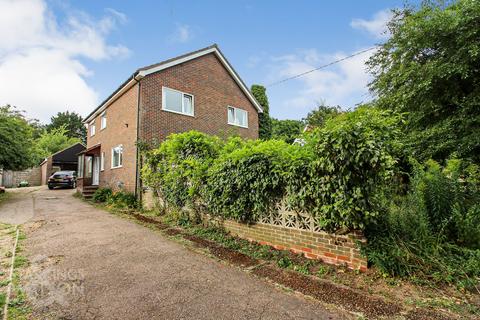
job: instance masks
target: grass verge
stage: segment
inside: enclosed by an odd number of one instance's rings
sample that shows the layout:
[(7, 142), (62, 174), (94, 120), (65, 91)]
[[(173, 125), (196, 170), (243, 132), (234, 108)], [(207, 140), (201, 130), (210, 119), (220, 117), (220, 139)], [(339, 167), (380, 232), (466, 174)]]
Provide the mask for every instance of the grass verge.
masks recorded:
[(15, 227), (10, 225), (0, 224), (0, 243), (2, 244), (0, 252), (1, 257), (0, 262), (0, 316), (3, 317), (4, 306), (7, 301), (7, 290), (9, 285), (11, 285), (10, 299), (8, 305), (8, 319), (14, 319), (18, 320), (29, 319), (30, 313), (30, 309), (26, 301), (26, 296), (22, 288), (20, 280), (22, 271), (28, 264), (28, 260), (21, 253), (23, 249), (22, 242), (25, 238), (25, 234), (19, 228), (19, 236), (15, 254), (15, 258), (13, 262), (13, 274), (11, 284), (9, 279), (10, 273), (12, 250), (16, 236), (16, 231)]

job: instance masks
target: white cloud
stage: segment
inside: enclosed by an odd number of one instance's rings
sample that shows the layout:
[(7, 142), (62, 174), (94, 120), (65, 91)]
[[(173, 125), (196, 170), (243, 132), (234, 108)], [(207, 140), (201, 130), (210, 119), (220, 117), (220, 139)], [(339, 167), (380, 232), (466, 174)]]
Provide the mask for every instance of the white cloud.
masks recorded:
[(193, 39), (193, 33), (190, 26), (189, 25), (181, 24), (177, 24), (175, 31), (169, 37), (169, 41), (172, 42), (185, 43)]
[(352, 20), (350, 24), (353, 28), (365, 31), (374, 37), (378, 39), (384, 39), (389, 37), (390, 35), (387, 28), (387, 24), (392, 17), (392, 13), (390, 9), (386, 9), (378, 12), (374, 14), (373, 18), (371, 20), (367, 20), (358, 18)]
[[(295, 108), (300, 111), (310, 110), (320, 102), (324, 102), (329, 105), (339, 105), (344, 108), (351, 108), (358, 104), (369, 100), (367, 85), (369, 81), (369, 76), (366, 70), (365, 63), (372, 53), (372, 50), (349, 59), (342, 61), (335, 65), (309, 73), (296, 79), (288, 80), (301, 88), (293, 92), (297, 93), (291, 98), (284, 99), (282, 108), (289, 109)], [(272, 83), (276, 80), (288, 78), (313, 69), (326, 63), (346, 57), (348, 54), (340, 52), (332, 54), (321, 54), (315, 49), (309, 49), (278, 57), (272, 58), (273, 66), (269, 78)], [(285, 83), (277, 86), (289, 85)]]
[(8, 103), (27, 111), (28, 116), (45, 122), (58, 111), (72, 110), (85, 115), (95, 107), (99, 100), (97, 92), (86, 83), (85, 79), (93, 74), (79, 59), (100, 60), (125, 57), (130, 53), (125, 46), (107, 44), (106, 38), (118, 23), (125, 22), (126, 18), (122, 13), (109, 9), (105, 17), (96, 21), (84, 13), (68, 14), (66, 20), (60, 24), (43, 0), (0, 0), (0, 30), (9, 30), (0, 34), (0, 105)]

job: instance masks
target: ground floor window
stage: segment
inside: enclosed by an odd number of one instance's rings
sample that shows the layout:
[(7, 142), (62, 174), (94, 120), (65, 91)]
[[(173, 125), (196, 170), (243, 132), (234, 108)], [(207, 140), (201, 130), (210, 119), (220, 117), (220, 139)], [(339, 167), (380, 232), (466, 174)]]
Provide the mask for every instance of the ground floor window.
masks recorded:
[(104, 171), (105, 154), (105, 153), (106, 152), (101, 152), (100, 161), (100, 170), (103, 171)]
[(113, 168), (117, 168), (122, 166), (123, 162), (123, 148), (120, 144), (119, 146), (112, 148), (112, 162), (111, 167)]
[(85, 159), (85, 177), (88, 178), (92, 177), (93, 161), (92, 162), (93, 157), (89, 156), (88, 155)]
[(80, 155), (79, 157), (78, 155), (78, 163), (77, 174), (78, 178), (82, 178), (83, 177), (84, 167), (84, 155)]

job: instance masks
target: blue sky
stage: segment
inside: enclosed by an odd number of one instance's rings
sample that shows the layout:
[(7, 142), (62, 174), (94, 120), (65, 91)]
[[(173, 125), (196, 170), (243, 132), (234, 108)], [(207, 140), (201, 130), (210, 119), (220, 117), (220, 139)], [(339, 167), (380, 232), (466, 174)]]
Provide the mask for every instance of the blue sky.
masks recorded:
[[(9, 103), (25, 109), (29, 115), (45, 121), (57, 111), (68, 109), (85, 115), (107, 96), (137, 68), (216, 43), (248, 85), (255, 83), (266, 85), (380, 43), (389, 36), (382, 33), (389, 9), (403, 6), (403, 1), (222, 1), (110, 1), (0, 0), (0, 29), (9, 29), (11, 33), (0, 35), (0, 99), (0, 103)], [(272, 116), (282, 119), (300, 119), (319, 102), (350, 108), (371, 98), (366, 87), (369, 78), (363, 67), (368, 53), (301, 78), (267, 88)]]

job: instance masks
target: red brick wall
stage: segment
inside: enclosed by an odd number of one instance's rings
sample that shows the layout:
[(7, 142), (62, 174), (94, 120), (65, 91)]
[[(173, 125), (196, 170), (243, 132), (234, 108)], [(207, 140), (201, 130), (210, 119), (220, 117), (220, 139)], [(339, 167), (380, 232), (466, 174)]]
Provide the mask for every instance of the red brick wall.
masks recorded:
[[(209, 134), (223, 136), (234, 134), (238, 134), (243, 137), (253, 139), (258, 138), (258, 114), (256, 109), (215, 55), (213, 53), (161, 71), (147, 76), (140, 81), (140, 122), (139, 139), (148, 142), (164, 140), (167, 134), (188, 131), (194, 129)], [(194, 117), (170, 112), (162, 110), (162, 86), (185, 92), (194, 96)], [(243, 128), (227, 124), (227, 105), (243, 109), (248, 112), (248, 128)]]
[(356, 241), (362, 242), (367, 241), (360, 235), (353, 234), (343, 235), (336, 235), (323, 232), (311, 231), (307, 231), (261, 223), (250, 225), (239, 223), (229, 220), (225, 220), (222, 224), (228, 231), (237, 236), (266, 245), (270, 245), (278, 249), (283, 250), (287, 249), (297, 253), (303, 254), (308, 258), (315, 259), (319, 259), (328, 264), (340, 265), (345, 264), (350, 268), (356, 270), (366, 271), (367, 267), (367, 259), (361, 253)]
[[(101, 144), (101, 152), (105, 153), (104, 170), (100, 172), (100, 187), (108, 186), (114, 189), (118, 189), (118, 184), (123, 183), (124, 189), (131, 192), (135, 192), (136, 172), (136, 161), (137, 115), (138, 93), (138, 84), (136, 84), (106, 108), (107, 124), (106, 128), (102, 130), (101, 125), (100, 114), (95, 119), (96, 132), (94, 136), (90, 136), (90, 129), (88, 129), (87, 136), (87, 149), (97, 144)], [(119, 168), (111, 168), (112, 148), (119, 145), (123, 145), (123, 165)]]

